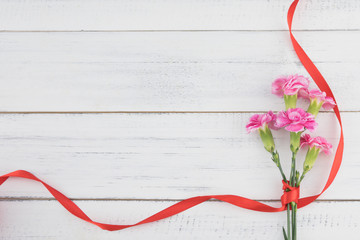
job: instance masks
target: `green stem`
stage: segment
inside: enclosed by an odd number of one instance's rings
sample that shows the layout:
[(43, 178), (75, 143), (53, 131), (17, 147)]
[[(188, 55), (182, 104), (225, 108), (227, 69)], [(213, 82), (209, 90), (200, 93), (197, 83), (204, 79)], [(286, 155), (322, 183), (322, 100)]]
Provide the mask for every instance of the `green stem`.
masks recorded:
[(293, 226), (294, 224), (293, 231), (293, 240), (296, 240), (297, 238), (297, 222), (296, 218), (297, 210), (297, 203), (294, 203), (293, 210)]
[(296, 186), (298, 186), (296, 187), (300, 186), (301, 181), (304, 179), (306, 173), (304, 172), (303, 172)]
[(288, 238), (291, 238), (291, 231), (290, 224), (291, 226), (290, 215), (290, 206), (291, 205), (287, 204), (287, 234)]
[(295, 186), (296, 165), (296, 152), (292, 152), (292, 160), (291, 169), (290, 180), (290, 184), (291, 186)]
[[(272, 154), (272, 159), (278, 168), (282, 177), (284, 182), (288, 182), (287, 181), (286, 175), (285, 175), (281, 165), (280, 158), (278, 152), (274, 150), (271, 154)], [(287, 208), (287, 236), (286, 236), (284, 228), (284, 236), (285, 240), (291, 240), (288, 238), (291, 238), (291, 231), (290, 210), (290, 206), (288, 203)]]
[(279, 155), (277, 151), (273, 151), (272, 153), (271, 151), (272, 157), (272, 159), (274, 163), (275, 163), (279, 170), (282, 177), (285, 182), (287, 181), (286, 176), (283, 171), (281, 164)]
[[(297, 205), (295, 202), (291, 202), (291, 213), (292, 231), (292, 240), (296, 240), (296, 211)], [(296, 180), (295, 182), (296, 176), (296, 151), (293, 151), (292, 154), (291, 174), (290, 179), (290, 186), (296, 186)]]
[(282, 168), (280, 161), (279, 162), (279, 166), (278, 167), (282, 176), (283, 179), (286, 183), (287, 181), (287, 180)]
[[(297, 228), (296, 224), (297, 222), (296, 218), (297, 210), (297, 204), (295, 203), (293, 207), (294, 214), (293, 215), (293, 240), (296, 240), (297, 236)], [(301, 176), (300, 178), (296, 184), (297, 187), (299, 187), (302, 180), (304, 179), (306, 172), (304, 171)]]
[(292, 229), (292, 240), (296, 240), (296, 204), (295, 202), (291, 202), (291, 213)]

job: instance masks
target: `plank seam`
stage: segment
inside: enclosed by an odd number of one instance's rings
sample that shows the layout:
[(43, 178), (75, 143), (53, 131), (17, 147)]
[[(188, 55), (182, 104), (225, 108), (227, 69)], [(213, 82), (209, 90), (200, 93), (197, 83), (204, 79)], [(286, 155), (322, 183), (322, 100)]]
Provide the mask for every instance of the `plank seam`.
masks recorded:
[[(8, 111), (10, 112), (0, 112), (0, 114), (6, 115), (19, 114), (19, 115), (24, 114), (30, 114), (28, 115), (35, 114), (88, 114), (184, 114), (188, 113), (203, 114), (208, 114), (215, 113), (213, 114), (230, 113), (267, 113), (267, 111), (50, 111), (28, 112), (12, 112)], [(341, 111), (339, 112), (346, 113), (356, 113), (360, 112), (360, 110), (344, 110), (346, 111)], [(320, 113), (331, 114), (333, 113), (330, 111), (320, 111)]]
[[(133, 199), (123, 198), (125, 199), (119, 198), (69, 198), (70, 200), (75, 201), (143, 201), (156, 202), (161, 201), (178, 202), (183, 200), (185, 199)], [(1, 196), (0, 201), (58, 201), (54, 198), (48, 198), (26, 197), (2, 197)], [(360, 202), (360, 199), (319, 199), (315, 201), (318, 202)], [(274, 199), (255, 199), (255, 201), (270, 202), (280, 202), (280, 200)], [(211, 199), (210, 202), (222, 202), (220, 201), (215, 199)]]
[[(231, 30), (233, 29), (223, 30), (216, 29), (210, 30), (187, 30), (183, 29), (181, 30), (0, 30), (0, 33), (56, 33), (105, 33), (110, 32), (108, 33), (115, 32), (130, 32), (128, 33), (135, 32), (286, 32), (289, 30), (275, 29), (271, 30), (267, 29), (257, 30)], [(353, 32), (360, 31), (360, 29), (304, 29), (300, 30), (293, 30), (293, 32)]]

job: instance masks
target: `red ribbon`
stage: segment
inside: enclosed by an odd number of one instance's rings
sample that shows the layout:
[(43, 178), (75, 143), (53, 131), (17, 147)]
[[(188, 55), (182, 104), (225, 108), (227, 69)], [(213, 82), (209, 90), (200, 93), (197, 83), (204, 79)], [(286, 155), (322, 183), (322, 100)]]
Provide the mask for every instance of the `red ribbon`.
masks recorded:
[(292, 187), (290, 184), (289, 186), (289, 182), (282, 181), (283, 185), (283, 189), (284, 191), (283, 195), (281, 197), (281, 202), (283, 206), (291, 202), (295, 202), (298, 203), (299, 198), (299, 194), (300, 190), (299, 187)]
[[(344, 144), (342, 123), (338, 106), (333, 108), (341, 128), (341, 134), (332, 167), (327, 181), (323, 189), (319, 194), (299, 199), (299, 188), (294, 188), (283, 182), (284, 187), (290, 189), (290, 192), (285, 192), (281, 198), (282, 202), (282, 206), (277, 208), (246, 198), (240, 196), (230, 195), (220, 195), (200, 196), (187, 199), (179, 202), (141, 221), (135, 224), (129, 225), (115, 225), (96, 222), (92, 220), (72, 201), (63, 194), (27, 171), (21, 170), (6, 174), (0, 177), (0, 185), (6, 181), (10, 177), (16, 177), (29, 179), (42, 183), (47, 189), (70, 213), (79, 218), (95, 225), (105, 230), (113, 231), (127, 228), (164, 219), (184, 211), (188, 209), (211, 199), (215, 199), (232, 204), (239, 207), (251, 210), (265, 212), (279, 212), (286, 209), (286, 204), (292, 201), (298, 202), (298, 208), (304, 207), (317, 199), (331, 184), (335, 178), (341, 164), (343, 153)], [(326, 92), (327, 96), (331, 96), (335, 99), (331, 90), (324, 78), (296, 40), (291, 31), (292, 21), (295, 10), (299, 0), (294, 0), (288, 11), (288, 17), (287, 17), (290, 35), (293, 47), (298, 57), (310, 75), (321, 90)]]

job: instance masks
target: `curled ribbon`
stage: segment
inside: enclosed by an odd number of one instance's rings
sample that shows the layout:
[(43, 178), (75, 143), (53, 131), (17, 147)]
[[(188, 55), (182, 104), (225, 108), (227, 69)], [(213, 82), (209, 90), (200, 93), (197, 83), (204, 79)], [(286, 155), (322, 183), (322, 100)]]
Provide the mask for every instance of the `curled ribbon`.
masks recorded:
[[(285, 192), (281, 198), (282, 206), (277, 208), (244, 197), (233, 195), (219, 195), (199, 196), (183, 200), (137, 223), (129, 225), (117, 225), (100, 223), (92, 220), (72, 201), (63, 194), (27, 171), (21, 170), (16, 171), (0, 176), (0, 185), (4, 183), (9, 177), (15, 177), (33, 180), (39, 182), (44, 185), (47, 189), (63, 207), (76, 217), (93, 224), (105, 230), (114, 231), (160, 220), (172, 216), (211, 199), (216, 199), (220, 201), (226, 202), (239, 207), (251, 210), (263, 212), (279, 212), (286, 209), (286, 204), (292, 201), (298, 202), (298, 208), (304, 207), (317, 199), (332, 183), (336, 176), (342, 161), (344, 142), (343, 131), (340, 112), (336, 104), (334, 111), (341, 129), (341, 134), (335, 156), (329, 176), (323, 189), (319, 194), (299, 199), (299, 188), (293, 188), (283, 181), (283, 187), (290, 189), (290, 192)], [(319, 88), (335, 100), (335, 98), (329, 86), (317, 68), (296, 40), (292, 33), (292, 22), (294, 13), (299, 0), (294, 0), (289, 9), (287, 18), (290, 36), (294, 49), (298, 57), (305, 68)]]

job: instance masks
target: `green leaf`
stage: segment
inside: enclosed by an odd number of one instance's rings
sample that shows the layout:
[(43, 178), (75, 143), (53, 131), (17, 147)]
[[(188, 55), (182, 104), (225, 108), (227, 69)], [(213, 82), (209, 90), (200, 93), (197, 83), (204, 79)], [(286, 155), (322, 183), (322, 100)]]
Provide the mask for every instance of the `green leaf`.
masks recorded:
[(283, 228), (283, 235), (285, 240), (288, 240), (288, 238), (286, 234), (286, 232), (283, 226), (282, 230)]

